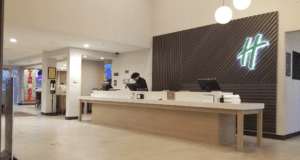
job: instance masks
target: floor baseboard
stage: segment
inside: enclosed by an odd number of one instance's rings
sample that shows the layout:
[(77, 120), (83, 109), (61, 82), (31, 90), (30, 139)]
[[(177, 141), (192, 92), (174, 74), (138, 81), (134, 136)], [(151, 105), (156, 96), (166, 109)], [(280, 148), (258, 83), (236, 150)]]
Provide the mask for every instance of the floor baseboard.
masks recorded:
[[(263, 133), (263, 138), (275, 139), (280, 140), (286, 140), (300, 135), (300, 132), (294, 132), (296, 133), (292, 133), (287, 135), (279, 135), (268, 133)], [(256, 131), (244, 131), (244, 135), (255, 136), (257, 135)]]

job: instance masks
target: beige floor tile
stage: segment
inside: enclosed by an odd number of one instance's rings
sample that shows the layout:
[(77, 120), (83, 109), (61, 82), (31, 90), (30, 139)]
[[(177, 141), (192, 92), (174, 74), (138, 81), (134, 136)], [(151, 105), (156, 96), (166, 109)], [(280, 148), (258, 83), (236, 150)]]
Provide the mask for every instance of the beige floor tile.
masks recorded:
[[(38, 116), (15, 117), (14, 122), (14, 152), (17, 157), (22, 160), (32, 160), (36, 159), (41, 160), (45, 159), (52, 160), (107, 160), (169, 160), (238, 160), (300, 160), (300, 136), (284, 141), (268, 139), (263, 138), (263, 147), (256, 147), (256, 137), (244, 136), (244, 152), (236, 152), (236, 144), (231, 146), (214, 146), (200, 143), (160, 136), (142, 133), (126, 130), (121, 130), (114, 128), (92, 124), (88, 122), (80, 122), (76, 120), (67, 121), (62, 115), (56, 116), (42, 116), (39, 110), (31, 106), (17, 106), (14, 108), (21, 111), (38, 115)], [(83, 120), (90, 120), (92, 115), (84, 113)], [(4, 124), (4, 119), (2, 116), (2, 124)], [(4, 148), (4, 142), (0, 145)], [(6, 137), (2, 133), (2, 138)], [(1, 126), (4, 130), (4, 125)]]

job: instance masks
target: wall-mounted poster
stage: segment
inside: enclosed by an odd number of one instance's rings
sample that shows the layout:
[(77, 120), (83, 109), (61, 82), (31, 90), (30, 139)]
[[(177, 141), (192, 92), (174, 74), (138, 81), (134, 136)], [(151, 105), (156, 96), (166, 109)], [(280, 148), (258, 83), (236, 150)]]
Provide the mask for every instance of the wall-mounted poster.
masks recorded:
[(36, 96), (35, 92), (36, 86), (36, 70), (34, 69), (25, 69), (24, 72), (24, 102), (31, 103), (29, 102), (34, 103), (36, 100)]
[(114, 80), (114, 86), (117, 86), (117, 80)]
[(118, 76), (119, 74), (118, 73), (114, 73), (114, 76)]
[(49, 67), (48, 70), (48, 79), (55, 79), (56, 77), (56, 68), (52, 67)]

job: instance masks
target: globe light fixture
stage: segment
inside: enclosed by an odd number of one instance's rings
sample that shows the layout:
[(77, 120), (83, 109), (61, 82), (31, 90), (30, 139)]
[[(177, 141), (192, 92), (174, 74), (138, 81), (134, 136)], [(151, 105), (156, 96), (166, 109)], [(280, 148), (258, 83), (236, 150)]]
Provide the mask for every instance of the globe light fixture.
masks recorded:
[(243, 10), (247, 9), (250, 5), (251, 4), (251, 0), (233, 0), (233, 4), (235, 8), (239, 10)]
[(226, 6), (221, 6), (223, 7), (218, 8), (216, 12), (215, 13), (215, 18), (217, 22), (221, 24), (225, 24), (229, 22), (232, 18), (233, 14), (231, 9), (230, 8)]

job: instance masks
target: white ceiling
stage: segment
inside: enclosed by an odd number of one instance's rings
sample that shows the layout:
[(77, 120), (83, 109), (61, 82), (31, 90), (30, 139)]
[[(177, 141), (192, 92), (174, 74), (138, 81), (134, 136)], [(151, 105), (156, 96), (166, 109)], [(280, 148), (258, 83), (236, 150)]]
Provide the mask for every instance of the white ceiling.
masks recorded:
[[(145, 47), (135, 46), (105, 41), (93, 38), (73, 35), (57, 32), (47, 30), (43, 30), (21, 26), (19, 26), (4, 24), (4, 65), (8, 65), (9, 61), (21, 59), (25, 60), (17, 64), (21, 66), (36, 64), (41, 63), (41, 58), (33, 59), (31, 60), (25, 57), (33, 56), (36, 55), (36, 56), (41, 55), (43, 51), (51, 51), (60, 49), (68, 47), (73, 47), (101, 51), (114, 53), (117, 52), (121, 53), (135, 51), (139, 50), (146, 49)], [(17, 38), (17, 43), (10, 42), (11, 38)], [(87, 59), (98, 60), (99, 57), (87, 57)], [(88, 48), (84, 48), (84, 44), (89, 44)]]
[[(60, 71), (67, 71), (67, 66), (64, 65), (67, 65), (67, 61), (60, 61), (62, 62), (57, 62), (57, 70)], [(38, 65), (30, 66), (30, 68), (41, 69), (42, 69), (42, 65), (40, 64)]]
[[(65, 60), (63, 61), (61, 61), (57, 62), (57, 67), (56, 67), (58, 71), (67, 71), (67, 66), (64, 65), (67, 65), (67, 61)], [(27, 65), (26, 67), (38, 69), (42, 69), (42, 64), (39, 64), (35, 65)], [(104, 60), (96, 60), (99, 61), (106, 61)], [(87, 59), (83, 58), (86, 60), (90, 60), (92, 59)]]

